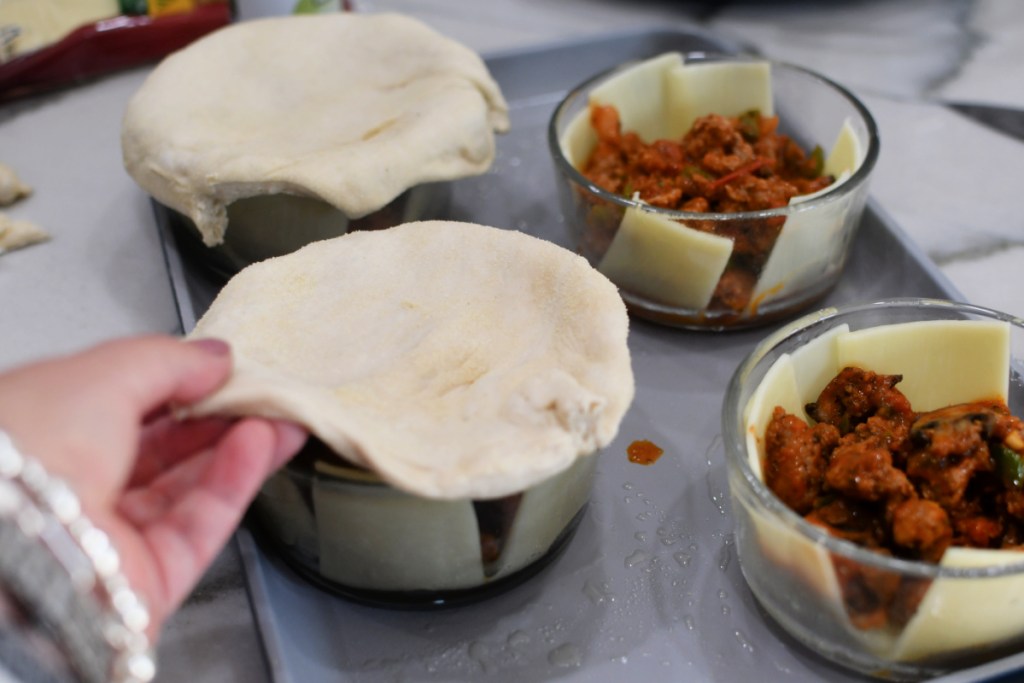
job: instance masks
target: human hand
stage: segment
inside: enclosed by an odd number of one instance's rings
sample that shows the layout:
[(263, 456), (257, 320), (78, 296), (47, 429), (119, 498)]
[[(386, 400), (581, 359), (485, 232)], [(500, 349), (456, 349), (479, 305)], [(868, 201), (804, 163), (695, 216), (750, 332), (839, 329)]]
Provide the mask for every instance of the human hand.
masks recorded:
[(123, 571), (136, 591), (146, 600), (152, 619), (150, 634), (155, 635), (163, 621), (177, 608), (227, 540), (264, 479), (302, 447), (306, 433), (291, 423), (254, 418), (177, 420), (170, 412), (174, 407), (188, 405), (210, 394), (225, 382), (231, 371), (230, 348), (216, 339), (185, 342), (167, 337), (146, 337), (109, 342), (76, 355), (29, 365), (0, 375), (0, 427), (8, 433), (23, 453), (39, 460), (50, 474), (64, 479), (79, 496), (83, 510), (93, 524), (107, 532), (120, 555)]

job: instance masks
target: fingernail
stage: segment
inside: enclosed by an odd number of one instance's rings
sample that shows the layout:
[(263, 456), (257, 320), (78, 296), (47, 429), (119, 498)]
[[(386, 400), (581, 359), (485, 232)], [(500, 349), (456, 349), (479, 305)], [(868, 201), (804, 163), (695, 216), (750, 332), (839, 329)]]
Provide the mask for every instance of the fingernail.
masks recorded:
[(199, 348), (212, 355), (221, 356), (225, 356), (229, 355), (231, 350), (229, 344), (223, 340), (215, 338), (203, 338), (191, 340), (188, 343)]

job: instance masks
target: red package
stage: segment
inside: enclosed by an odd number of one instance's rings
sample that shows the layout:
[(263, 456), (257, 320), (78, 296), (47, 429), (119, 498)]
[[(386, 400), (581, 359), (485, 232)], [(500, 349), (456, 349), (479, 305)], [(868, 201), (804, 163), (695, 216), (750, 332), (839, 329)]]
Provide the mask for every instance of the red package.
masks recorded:
[(75, 30), (56, 43), (0, 64), (0, 102), (5, 102), (34, 93), (76, 84), (108, 73), (158, 60), (204, 35), (229, 23), (232, 18), (229, 2), (216, 2), (197, 6), (193, 11), (157, 17), (121, 15), (83, 26)]

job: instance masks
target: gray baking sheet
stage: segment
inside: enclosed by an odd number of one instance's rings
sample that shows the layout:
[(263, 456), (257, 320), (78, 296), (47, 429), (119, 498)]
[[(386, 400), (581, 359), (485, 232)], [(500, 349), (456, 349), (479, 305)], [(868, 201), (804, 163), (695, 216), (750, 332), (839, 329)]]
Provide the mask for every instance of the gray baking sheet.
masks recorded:
[[(829, 664), (790, 639), (760, 609), (744, 583), (736, 557), (720, 427), (720, 407), (727, 381), (743, 356), (773, 328), (714, 334), (669, 329), (634, 320), (629, 334), (638, 392), (616, 440), (600, 454), (595, 492), (577, 533), (565, 553), (536, 577), (506, 593), (474, 605), (430, 612), (385, 610), (352, 604), (310, 585), (259, 546), (246, 528), (237, 534), (253, 605), (274, 680), (280, 683), (317, 683), (321, 681), (625, 681), (862, 681), (866, 679)], [(551, 111), (568, 88), (595, 72), (629, 59), (646, 57), (668, 50), (731, 50), (734, 46), (700, 32), (647, 30), (491, 56), (486, 60), (511, 104), (512, 132), (500, 138), (495, 166), (484, 177), (456, 182), (450, 217), (528, 232), (568, 246), (547, 149), (546, 128)], [(961, 298), (952, 285), (877, 205), (869, 203), (845, 273), (822, 306), (902, 296)], [(156, 212), (184, 330), (190, 330), (217, 290), (218, 283), (180, 252), (165, 212)], [(636, 439), (650, 439), (666, 452), (653, 466), (628, 463), (626, 446)], [(1024, 664), (1018, 657), (946, 678), (951, 683), (983, 680)]]

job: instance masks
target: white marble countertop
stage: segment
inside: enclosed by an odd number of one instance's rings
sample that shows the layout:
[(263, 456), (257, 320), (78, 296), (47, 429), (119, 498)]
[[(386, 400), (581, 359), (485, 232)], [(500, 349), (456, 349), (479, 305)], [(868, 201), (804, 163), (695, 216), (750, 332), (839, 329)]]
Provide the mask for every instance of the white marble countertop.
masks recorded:
[[(844, 2), (711, 2), (595, 0), (358, 0), (361, 11), (403, 11), (484, 53), (628, 29), (700, 25), (771, 57), (815, 68), (852, 89), (874, 113), (880, 128), (883, 150), (872, 185), (872, 196), (936, 263), (966, 300), (1024, 316), (1024, 213), (1016, 210), (1024, 171), (1024, 143), (970, 120), (943, 105), (944, 101), (980, 102), (1024, 108), (1024, 3), (1001, 0), (863, 0)], [(149, 71), (142, 67), (69, 90), (0, 107), (0, 161), (15, 167), (36, 193), (7, 211), (12, 217), (33, 220), (53, 234), (52, 242), (0, 256), (0, 308), (3, 312), (0, 368), (41, 356), (74, 350), (106, 338), (144, 332), (178, 332), (178, 321), (147, 196), (128, 178), (121, 165), (119, 131), (124, 105)], [(168, 628), (161, 647), (162, 680), (260, 681), (268, 678), (233, 550), (227, 550)], [(288, 11), (292, 0), (237, 0), (241, 19)]]

